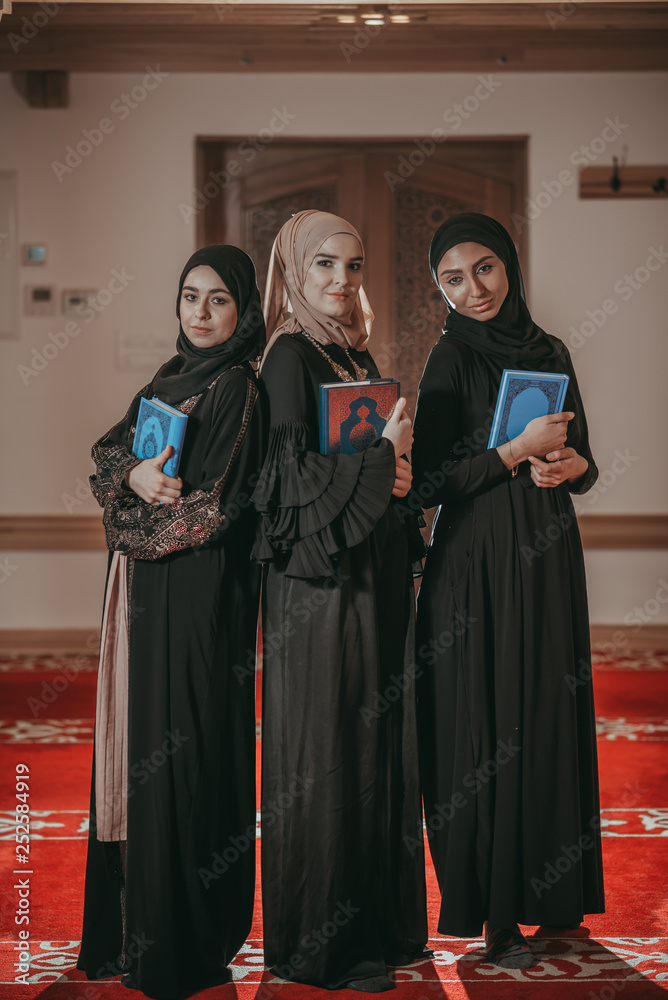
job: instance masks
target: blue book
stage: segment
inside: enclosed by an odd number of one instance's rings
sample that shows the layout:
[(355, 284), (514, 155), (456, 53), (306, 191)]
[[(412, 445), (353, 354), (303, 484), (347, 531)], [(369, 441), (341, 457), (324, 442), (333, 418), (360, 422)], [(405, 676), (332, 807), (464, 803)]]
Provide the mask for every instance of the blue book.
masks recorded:
[(503, 444), (519, 435), (531, 420), (537, 417), (561, 412), (569, 380), (569, 375), (551, 373), (503, 370), (488, 446), (491, 449)]
[(356, 454), (363, 451), (381, 436), (386, 423), (399, 397), (399, 382), (391, 377), (349, 382), (324, 383), (320, 385), (320, 454)]
[(141, 398), (133, 445), (133, 453), (142, 459), (156, 458), (170, 444), (175, 450), (163, 467), (163, 472), (170, 477), (177, 477), (188, 416), (153, 396), (153, 399)]

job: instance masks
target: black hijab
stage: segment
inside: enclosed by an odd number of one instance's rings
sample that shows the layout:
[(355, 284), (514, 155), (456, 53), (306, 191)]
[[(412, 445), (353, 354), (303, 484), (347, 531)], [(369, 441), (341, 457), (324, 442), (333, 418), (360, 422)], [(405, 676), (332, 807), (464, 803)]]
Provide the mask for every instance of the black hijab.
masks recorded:
[(450, 217), (438, 228), (431, 242), (429, 253), (431, 273), (438, 286), (437, 268), (444, 254), (455, 245), (469, 242), (479, 244), (489, 249), (504, 263), (509, 286), (509, 290), (497, 315), (487, 322), (463, 316), (448, 304), (450, 310), (443, 329), (443, 335), (466, 344), (475, 350), (492, 357), (506, 365), (541, 366), (557, 357), (558, 349), (550, 340), (544, 331), (533, 322), (525, 300), (524, 287), (517, 252), (508, 231), (494, 219), (480, 213), (462, 213)]
[(231, 337), (221, 344), (207, 348), (198, 347), (191, 343), (181, 326), (176, 346), (177, 354), (162, 366), (153, 379), (150, 394), (171, 405), (200, 393), (222, 372), (243, 362), (258, 360), (265, 343), (266, 335), (254, 264), (248, 255), (236, 247), (222, 244), (201, 248), (190, 257), (181, 273), (176, 304), (176, 314), (180, 321), (180, 306), (182, 290), (188, 273), (195, 267), (205, 264), (214, 270), (228, 289), (237, 306), (238, 316), (235, 330)]

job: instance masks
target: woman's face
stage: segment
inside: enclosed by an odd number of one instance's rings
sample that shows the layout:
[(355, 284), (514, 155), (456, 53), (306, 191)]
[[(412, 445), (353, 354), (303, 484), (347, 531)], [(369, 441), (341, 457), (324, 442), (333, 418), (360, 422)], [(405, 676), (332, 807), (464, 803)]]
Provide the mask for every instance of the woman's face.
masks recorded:
[(361, 246), (354, 235), (342, 233), (331, 236), (323, 243), (310, 266), (304, 282), (304, 297), (313, 308), (329, 317), (346, 322), (350, 317), (357, 301), (359, 289), (361, 285), (364, 259)]
[(201, 265), (194, 268), (187, 274), (182, 290), (180, 304), (180, 317), (183, 330), (188, 339), (194, 346), (206, 348), (221, 344), (231, 337), (236, 327), (238, 314), (235, 301), (219, 275), (208, 265)]
[(508, 292), (509, 287), (504, 264), (491, 250), (477, 243), (461, 243), (448, 250), (443, 256), (437, 266), (437, 276), (439, 284), (448, 301), (460, 315), (484, 321), (490, 320), (497, 315)]

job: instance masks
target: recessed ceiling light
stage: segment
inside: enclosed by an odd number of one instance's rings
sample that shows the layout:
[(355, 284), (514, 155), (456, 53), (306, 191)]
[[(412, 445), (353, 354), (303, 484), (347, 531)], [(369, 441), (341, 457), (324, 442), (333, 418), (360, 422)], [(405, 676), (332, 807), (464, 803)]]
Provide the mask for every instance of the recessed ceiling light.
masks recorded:
[(383, 25), (385, 22), (383, 15), (363, 15), (363, 19), (365, 24), (372, 25)]
[(348, 24), (352, 23), (356, 23), (356, 19), (355, 15), (338, 15), (337, 19), (340, 23), (344, 23)]
[(394, 23), (407, 23), (411, 21), (409, 15), (401, 14), (395, 15), (390, 15), (390, 20)]

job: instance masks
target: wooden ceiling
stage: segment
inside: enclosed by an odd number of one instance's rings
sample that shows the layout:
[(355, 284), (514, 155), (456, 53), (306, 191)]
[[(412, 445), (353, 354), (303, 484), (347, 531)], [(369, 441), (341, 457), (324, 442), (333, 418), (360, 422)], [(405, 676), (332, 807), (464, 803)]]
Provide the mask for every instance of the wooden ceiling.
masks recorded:
[[(115, 2), (70, 0), (56, 4), (3, 0), (5, 12), (0, 23), (0, 71), (139, 72), (158, 63), (163, 70), (173, 72), (260, 72), (275, 71), (432, 72), (651, 71), (668, 69), (668, 2), (664, 0), (577, 0), (568, 4), (555, 0), (508, 2), (504, 0), (468, 0), (464, 2), (396, 2), (324, 3), (230, 0), (221, 3), (149, 2)], [(373, 13), (378, 23), (367, 23)]]

